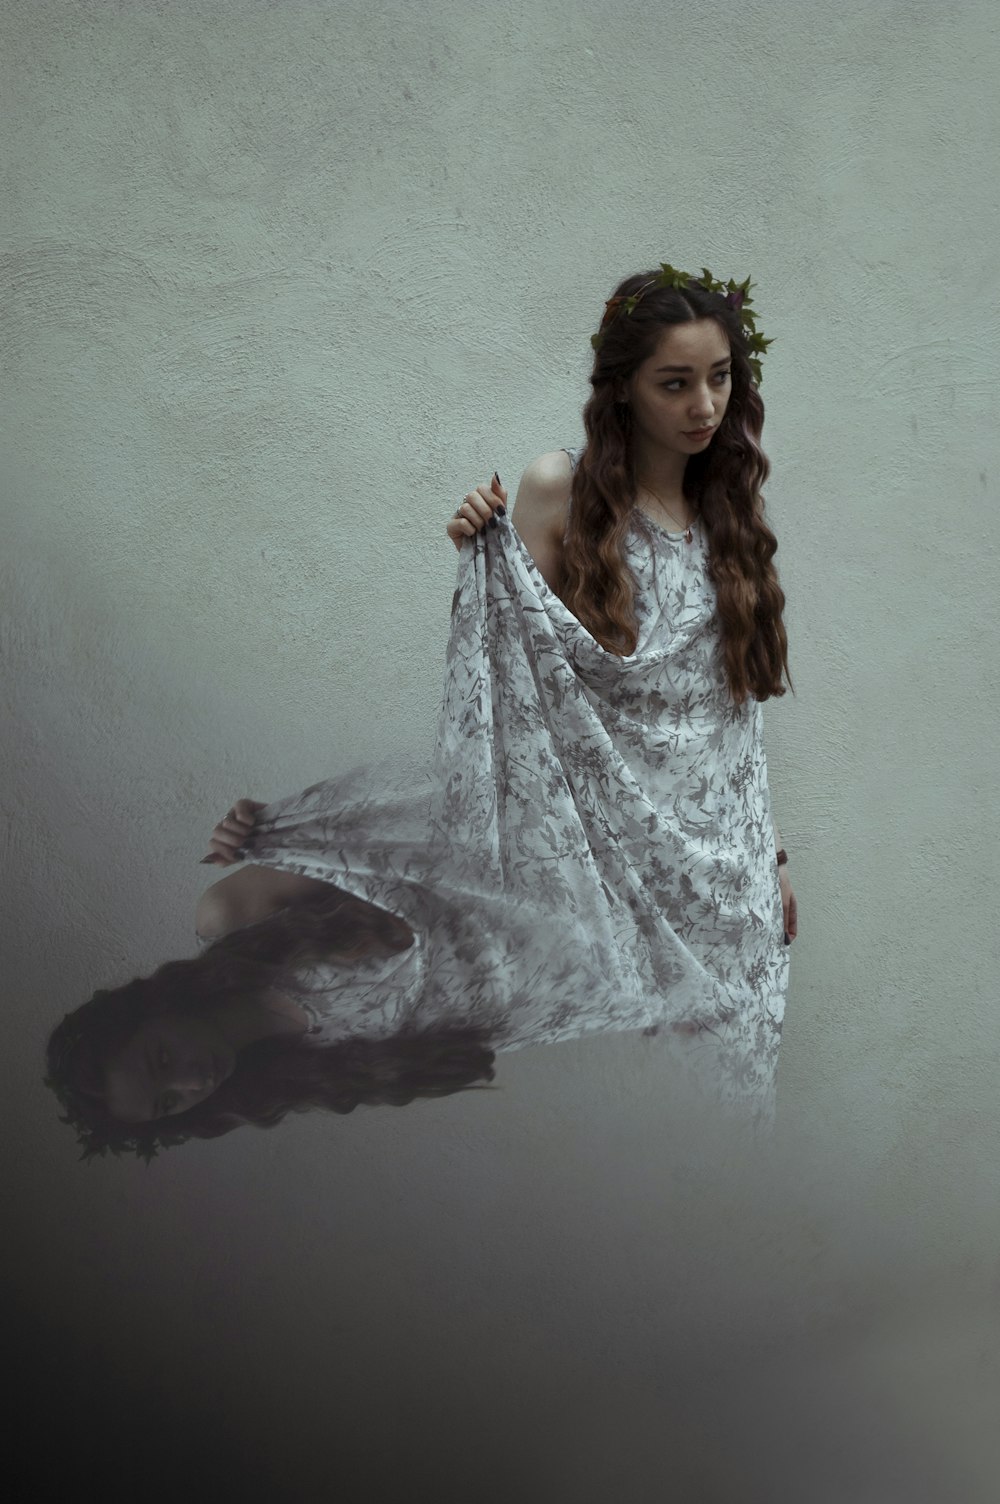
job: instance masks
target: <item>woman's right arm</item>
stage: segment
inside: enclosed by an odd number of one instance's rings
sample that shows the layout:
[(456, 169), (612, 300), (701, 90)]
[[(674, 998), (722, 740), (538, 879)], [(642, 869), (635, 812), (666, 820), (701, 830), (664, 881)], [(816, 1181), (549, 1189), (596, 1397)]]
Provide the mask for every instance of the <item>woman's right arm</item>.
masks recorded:
[(530, 463), (522, 475), (511, 517), (517, 532), (546, 583), (556, 594), (560, 593), (562, 581), (563, 542), (567, 523), (572, 483), (572, 466), (568, 455), (563, 449), (544, 454)]
[[(521, 539), (546, 583), (558, 594), (562, 576), (562, 550), (572, 484), (572, 467), (567, 453), (563, 449), (544, 454), (529, 464), (521, 478), (511, 519)], [(466, 538), (486, 526), (498, 505), (506, 501), (507, 492), (497, 484), (491, 483), (470, 494), (460, 511), (448, 524), (447, 533), (459, 548)]]
[(215, 939), (234, 930), (264, 920), (279, 909), (300, 901), (322, 896), (332, 898), (335, 891), (334, 883), (251, 864), (217, 881), (202, 893), (195, 908), (195, 932), (204, 940)]

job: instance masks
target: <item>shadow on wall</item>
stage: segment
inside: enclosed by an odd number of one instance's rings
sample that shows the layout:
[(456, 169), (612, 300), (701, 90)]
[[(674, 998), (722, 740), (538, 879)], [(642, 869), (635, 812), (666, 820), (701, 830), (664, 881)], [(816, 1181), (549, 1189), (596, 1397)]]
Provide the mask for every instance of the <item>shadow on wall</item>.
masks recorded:
[(213, 1501), (239, 1500), (243, 1504), (271, 1504), (290, 1496), (272, 1475), (267, 1448), (233, 1424), (224, 1404), (192, 1397), (192, 1375), (159, 1371), (154, 1360), (142, 1374), (129, 1369), (118, 1360), (114, 1333), (109, 1333), (100, 1352), (74, 1328), (49, 1324), (39, 1305), (33, 1312), (23, 1307), (5, 1323), (7, 1375), (17, 1374), (13, 1400), (5, 1406), (9, 1427), (6, 1453), (12, 1498), (19, 1504), (84, 1496), (108, 1504)]

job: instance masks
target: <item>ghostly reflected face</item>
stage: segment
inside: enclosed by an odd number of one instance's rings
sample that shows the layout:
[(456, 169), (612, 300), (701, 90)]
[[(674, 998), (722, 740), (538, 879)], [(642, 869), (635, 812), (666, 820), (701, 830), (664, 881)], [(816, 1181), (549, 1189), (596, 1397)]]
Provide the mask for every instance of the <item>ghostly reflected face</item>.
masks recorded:
[(128, 1042), (106, 1065), (105, 1099), (112, 1114), (123, 1121), (146, 1122), (183, 1112), (209, 1097), (235, 1069), (236, 1051), (210, 1017), (167, 1012), (158, 1018), (146, 1020)]

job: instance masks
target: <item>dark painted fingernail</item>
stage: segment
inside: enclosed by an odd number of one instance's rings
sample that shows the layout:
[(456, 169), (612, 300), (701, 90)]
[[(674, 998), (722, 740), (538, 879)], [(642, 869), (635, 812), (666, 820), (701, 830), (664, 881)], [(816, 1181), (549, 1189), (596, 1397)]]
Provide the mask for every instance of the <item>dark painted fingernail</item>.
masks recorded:
[(503, 485), (497, 472), (495, 470), (494, 474), (494, 478), (498, 484)]
[(506, 507), (502, 504), (495, 508), (496, 514), (500, 516), (506, 516)]
[(784, 933), (784, 943), (787, 947), (790, 943), (790, 939), (789, 934), (786, 930)]
[(492, 529), (496, 529), (498, 527), (498, 523), (495, 517), (491, 517), (488, 522), (487, 526)]

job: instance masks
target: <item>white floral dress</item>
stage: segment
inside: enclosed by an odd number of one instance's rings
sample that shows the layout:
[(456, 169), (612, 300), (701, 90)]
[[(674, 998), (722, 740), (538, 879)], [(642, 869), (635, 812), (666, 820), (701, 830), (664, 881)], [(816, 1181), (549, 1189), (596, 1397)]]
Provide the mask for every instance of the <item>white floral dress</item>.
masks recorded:
[(356, 769), (264, 807), (243, 854), (252, 862), (325, 880), (398, 914), (414, 929), (415, 945), (397, 956), (352, 967), (324, 964), (302, 974), (300, 1002), (315, 1022), (304, 1039), (322, 1044), (353, 1034), (384, 1038), (406, 1024), (421, 1029), (468, 1021), (489, 1023), (496, 1052), (610, 1031), (659, 1029), (669, 1054), (720, 1100), (770, 1124), (788, 969), (759, 701), (734, 705), (724, 676), (706, 542), (696, 523), (691, 544), (635, 513), (625, 553), (636, 582), (638, 646), (626, 659), (603, 650), (549, 588), (507, 518), (462, 546), (452, 612), (443, 701), (433, 767), (403, 774)]

